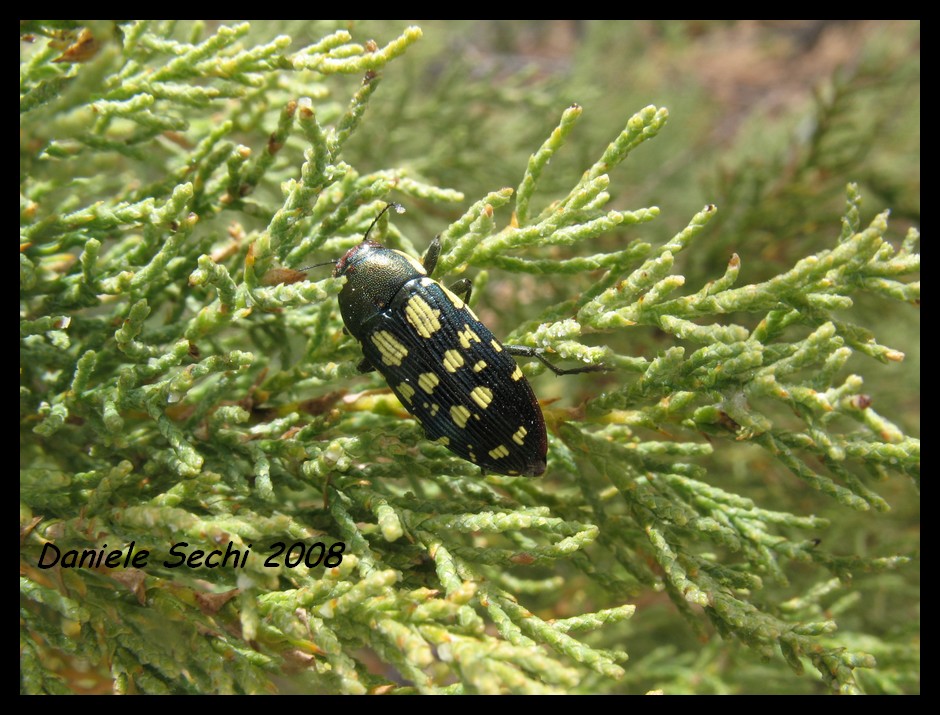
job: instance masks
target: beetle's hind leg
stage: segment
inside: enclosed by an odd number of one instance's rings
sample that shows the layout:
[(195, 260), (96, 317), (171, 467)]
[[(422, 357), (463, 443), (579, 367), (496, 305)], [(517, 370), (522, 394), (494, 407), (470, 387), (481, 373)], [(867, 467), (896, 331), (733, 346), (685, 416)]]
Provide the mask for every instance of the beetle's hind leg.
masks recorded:
[(520, 357), (534, 358), (540, 361), (549, 369), (557, 375), (564, 375), (594, 372), (610, 371), (613, 369), (603, 364), (589, 365), (566, 369), (557, 367), (546, 358), (544, 349), (518, 345), (504, 345), (503, 347), (512, 355)]

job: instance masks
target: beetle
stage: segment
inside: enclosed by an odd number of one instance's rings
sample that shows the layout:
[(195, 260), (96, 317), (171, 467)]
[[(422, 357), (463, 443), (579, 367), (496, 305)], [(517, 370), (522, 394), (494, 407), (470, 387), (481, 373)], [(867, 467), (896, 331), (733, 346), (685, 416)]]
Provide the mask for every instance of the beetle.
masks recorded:
[(607, 370), (602, 364), (561, 370), (549, 362), (538, 348), (502, 344), (467, 305), (473, 287), (466, 278), (447, 288), (431, 278), (440, 252), (440, 236), (433, 240), (422, 261), (369, 239), (372, 228), (389, 208), (405, 211), (399, 204), (388, 204), (375, 218), (360, 241), (334, 264), (333, 276), (346, 279), (337, 299), (346, 329), (361, 345), (364, 357), (358, 367), (361, 372), (379, 371), (406, 410), (422, 424), (428, 438), (441, 444), (460, 457), (479, 466), (485, 472), (512, 475), (539, 476), (546, 470), (547, 440), (545, 423), (537, 398), (512, 355), (536, 358), (558, 375)]

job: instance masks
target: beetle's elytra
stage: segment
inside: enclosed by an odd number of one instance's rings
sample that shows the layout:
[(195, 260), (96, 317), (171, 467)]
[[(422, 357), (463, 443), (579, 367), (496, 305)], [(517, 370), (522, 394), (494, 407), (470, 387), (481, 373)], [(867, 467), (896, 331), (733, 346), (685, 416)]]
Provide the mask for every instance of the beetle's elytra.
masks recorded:
[[(547, 442), (545, 422), (535, 394), (511, 355), (520, 355), (537, 358), (558, 374), (607, 369), (598, 365), (562, 371), (549, 363), (536, 348), (502, 345), (467, 305), (471, 287), (466, 280), (448, 289), (431, 278), (440, 249), (439, 238), (435, 238), (422, 262), (367, 238), (378, 216), (358, 243), (335, 264), (333, 275), (347, 277), (338, 298), (346, 330), (360, 342), (363, 352), (362, 371), (378, 370), (406, 409), (420, 422), (429, 438), (443, 444), (454, 453), (490, 472), (509, 475), (539, 476), (546, 470)], [(395, 205), (390, 203), (379, 215)]]

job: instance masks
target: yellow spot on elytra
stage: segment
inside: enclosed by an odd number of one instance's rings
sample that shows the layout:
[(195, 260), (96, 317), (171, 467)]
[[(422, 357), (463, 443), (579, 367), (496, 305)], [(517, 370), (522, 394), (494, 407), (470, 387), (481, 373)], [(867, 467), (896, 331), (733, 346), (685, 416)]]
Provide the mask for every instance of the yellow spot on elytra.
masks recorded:
[(448, 437), (447, 436), (443, 436), (435, 440), (435, 442), (444, 446), (445, 446), (449, 445), (450, 441)]
[(464, 330), (456, 332), (461, 345), (465, 349), (470, 349), (471, 341), (479, 343), (482, 341), (476, 333), (472, 330), (468, 324), (464, 324)]
[(452, 349), (453, 350), (448, 350), (444, 353), (443, 364), (447, 371), (453, 373), (457, 371), (460, 367), (464, 365), (464, 358), (460, 352)]
[(493, 392), (488, 388), (483, 386), (479, 386), (470, 391), (470, 396), (482, 409), (486, 409), (493, 399)]
[(436, 403), (432, 403), (430, 407), (430, 414), (432, 417), (436, 416), (440, 408), (440, 406)]
[(509, 455), (509, 451), (504, 445), (500, 445), (495, 448), (489, 451), (488, 454), (494, 459), (498, 459)]
[(407, 403), (411, 404), (412, 398), (415, 393), (415, 389), (411, 385), (407, 383), (401, 383), (397, 389), (399, 394)]
[(514, 381), (518, 381), (523, 378), (523, 374), (521, 370), (517, 364), (514, 370), (510, 377)]
[(471, 415), (469, 409), (461, 405), (451, 407), (450, 412), (450, 416), (458, 427), (463, 428), (466, 426), (467, 421)]
[(496, 352), (502, 352), (503, 348), (501, 344), (495, 339), (491, 339), (491, 345)]
[(472, 368), (473, 372), (479, 372), (487, 367), (487, 363), (483, 360), (479, 360)]
[(429, 372), (420, 374), (418, 381), (418, 384), (421, 389), (430, 395), (438, 384), (439, 384), (440, 380), (436, 374)]
[(413, 295), (408, 301), (405, 307), (405, 315), (406, 319), (418, 333), (422, 338), (429, 338), (442, 327), (438, 319), (440, 311), (432, 308), (421, 296)]
[(521, 427), (514, 433), (512, 437), (513, 441), (520, 445), (520, 446), (524, 444), (524, 438), (527, 434), (527, 430), (523, 426), (519, 426)]
[(381, 353), (383, 362), (387, 365), (400, 366), (403, 360), (408, 354), (408, 349), (389, 332), (384, 331), (378, 331), (371, 336), (371, 340)]

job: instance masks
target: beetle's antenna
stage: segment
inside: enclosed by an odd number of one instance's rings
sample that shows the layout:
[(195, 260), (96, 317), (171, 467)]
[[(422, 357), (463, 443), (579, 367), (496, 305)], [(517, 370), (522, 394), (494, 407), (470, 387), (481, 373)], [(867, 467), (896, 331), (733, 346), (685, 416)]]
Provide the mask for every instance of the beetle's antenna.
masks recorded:
[(405, 213), (405, 209), (401, 204), (395, 203), (388, 203), (376, 217), (365, 233), (362, 240), (366, 241), (371, 231), (379, 220), (390, 208), (394, 208), (398, 214)]
[(312, 269), (329, 265), (334, 265), (338, 262), (336, 260), (332, 260), (318, 264), (316, 264), (297, 269), (295, 270), (302, 271), (307, 271)]
[[(405, 209), (401, 204), (395, 203), (388, 203), (376, 217), (365, 232), (362, 240), (365, 241), (368, 239), (368, 235), (381, 217), (385, 213), (391, 208), (395, 209), (397, 213), (404, 213)], [(337, 261), (333, 260), (322, 263), (304, 267), (296, 270), (305, 271), (315, 268), (330, 265), (335, 265)]]

